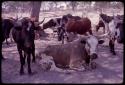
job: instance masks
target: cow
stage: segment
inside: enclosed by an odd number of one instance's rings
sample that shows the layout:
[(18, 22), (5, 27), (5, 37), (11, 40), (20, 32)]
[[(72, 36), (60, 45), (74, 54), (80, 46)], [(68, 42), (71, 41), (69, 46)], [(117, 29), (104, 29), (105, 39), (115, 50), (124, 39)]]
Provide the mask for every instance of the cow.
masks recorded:
[(97, 51), (96, 52), (98, 44), (101, 44), (105, 42), (102, 40), (98, 40), (95, 36), (91, 35), (88, 36), (83, 37), (76, 39), (78, 40), (74, 40), (73, 42), (66, 43), (68, 44), (55, 45), (51, 45), (47, 46), (43, 52), (45, 54), (48, 56), (51, 56), (53, 59), (55, 63), (56, 67), (60, 68), (64, 68), (62, 69), (67, 68), (74, 69), (79, 67), (79, 66), (83, 64), (89, 66), (90, 66), (91, 62), (96, 59), (98, 58)]
[(14, 40), (17, 45), (17, 47), (20, 57), (20, 65), (21, 63), (20, 71), (20, 75), (23, 75), (24, 73), (24, 69), (23, 67), (25, 63), (25, 58), (27, 58), (28, 66), (28, 74), (31, 75), (32, 73), (30, 64), (31, 60), (31, 53), (33, 57), (32, 60), (32, 62), (35, 62), (35, 43), (34, 45), (35, 34), (34, 30), (38, 30), (36, 28), (40, 25), (38, 24), (42, 24), (44, 20), (41, 22), (36, 22), (31, 20), (33, 19), (29, 18), (23, 18), (19, 20), (14, 23), (14, 27), (12, 31), (12, 35)]
[(102, 28), (103, 26), (103, 33), (105, 33), (105, 26), (103, 22), (104, 21), (99, 20), (98, 24), (96, 26), (96, 31), (97, 33), (101, 26)]
[(2, 54), (2, 43), (6, 40), (7, 45), (8, 43), (7, 38), (9, 38), (10, 31), (13, 27), (14, 25), (14, 21), (15, 23), (16, 19), (8, 18), (4, 19), (2, 19), (2, 27), (0, 31), (0, 53), (1, 59), (5, 59)]
[[(86, 18), (81, 18), (80, 20), (68, 19), (68, 22), (63, 26), (61, 26), (63, 30), (64, 28), (65, 32), (65, 33), (67, 37), (68, 42), (69, 40), (68, 34), (69, 35), (71, 33), (83, 35), (84, 35), (88, 34), (86, 33), (89, 32), (89, 34), (93, 35), (91, 28), (91, 22), (89, 18), (85, 17)], [(60, 31), (59, 39), (62, 40), (62, 36)]]
[(67, 23), (69, 19), (80, 20), (82, 18), (78, 16), (73, 16), (70, 14), (66, 14), (68, 15), (63, 15), (61, 21), (61, 26), (63, 26)]
[(53, 31), (53, 33), (58, 32), (58, 29), (56, 29), (60, 26), (61, 20), (61, 18), (55, 18), (51, 19), (42, 25), (44, 26), (40, 27), (44, 30), (44, 29), (51, 28)]
[(4, 35), (4, 36), (6, 40), (7, 46), (9, 44), (7, 40), (10, 36), (9, 37), (10, 32), (14, 25), (14, 21), (15, 23), (16, 19), (10, 17), (10, 18), (3, 19), (2, 22), (2, 27)]
[[(102, 20), (105, 25), (107, 32), (108, 33), (106, 33), (109, 39), (109, 44), (110, 50), (113, 55), (117, 55), (116, 54), (114, 47), (115, 42), (116, 38), (118, 41), (120, 36), (121, 38), (123, 36), (123, 32), (121, 31), (119, 31), (123, 29), (123, 28), (122, 24), (120, 25), (117, 24), (120, 23), (124, 22), (118, 18), (120, 16), (107, 16), (106, 14), (102, 14), (101, 12), (100, 17), (99, 19)], [(117, 28), (119, 28), (119, 25), (120, 27), (120, 30)], [(121, 33), (118, 33), (119, 32)]]
[(51, 19), (47, 22), (43, 24), (42, 28), (43, 30), (49, 28), (55, 27), (60, 25), (61, 18), (54, 18), (56, 19)]
[(124, 33), (123, 26), (123, 22), (119, 23), (118, 23), (116, 27), (117, 42), (119, 43), (123, 43), (124, 41), (124, 35), (123, 31)]
[(117, 29), (116, 33), (117, 37), (116, 38), (118, 43), (123, 43), (124, 41), (124, 35), (123, 31), (124, 33), (123, 26), (124, 15), (117, 15), (116, 18), (117, 19), (116, 22), (117, 20), (116, 31)]

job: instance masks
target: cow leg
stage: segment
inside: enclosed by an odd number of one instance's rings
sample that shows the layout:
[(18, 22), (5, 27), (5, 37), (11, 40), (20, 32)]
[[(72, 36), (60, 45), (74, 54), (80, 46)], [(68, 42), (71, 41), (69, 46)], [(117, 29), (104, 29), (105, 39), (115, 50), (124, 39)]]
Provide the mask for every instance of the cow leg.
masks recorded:
[(111, 39), (109, 42), (110, 51), (114, 54), (112, 55), (116, 55), (114, 48), (114, 43)]
[(22, 53), (22, 48), (21, 50), (19, 45), (17, 46), (20, 57), (21, 68), (20, 69), (20, 75), (23, 75), (24, 73), (24, 68), (23, 67), (24, 63), (24, 59)]
[(62, 44), (64, 44), (64, 36), (62, 36)]
[(32, 54), (33, 57), (32, 62), (36, 63), (35, 62), (35, 44), (33, 45)]
[(31, 74), (32, 74), (31, 69), (30, 63), (31, 59), (30, 53), (29, 52), (27, 57), (28, 67), (28, 73)]
[(62, 40), (61, 38), (62, 41), (62, 44), (64, 44), (64, 33), (62, 33), (62, 38), (61, 36)]
[(6, 38), (6, 44), (9, 45), (9, 44)]
[(96, 26), (96, 32), (98, 32), (99, 28), (99, 26)]
[(68, 33), (66, 31), (65, 33), (67, 41), (69, 41)]
[(23, 64), (25, 65), (26, 53), (24, 51), (24, 56), (23, 60), (24, 58), (24, 63)]
[(85, 66), (84, 64), (85, 69), (89, 69), (89, 66), (91, 62), (90, 59), (90, 57), (87, 57), (85, 60)]
[(0, 42), (0, 52), (1, 60), (4, 60), (5, 59), (2, 54), (2, 42)]
[(105, 35), (105, 27), (103, 27), (103, 32)]

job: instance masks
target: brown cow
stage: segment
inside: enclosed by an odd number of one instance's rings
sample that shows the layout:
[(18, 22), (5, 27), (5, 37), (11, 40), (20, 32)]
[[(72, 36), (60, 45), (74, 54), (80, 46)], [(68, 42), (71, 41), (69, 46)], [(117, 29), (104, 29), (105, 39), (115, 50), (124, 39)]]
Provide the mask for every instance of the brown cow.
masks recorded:
[(55, 63), (56, 67), (63, 68), (69, 68), (74, 69), (72, 68), (77, 68), (83, 64), (86, 63), (84, 64), (89, 65), (91, 64), (91, 60), (96, 59), (98, 57), (96, 52), (97, 46), (98, 44), (102, 44), (103, 42), (102, 40), (98, 41), (99, 40), (95, 37), (91, 35), (87, 37), (88, 38), (83, 37), (72, 42), (66, 44), (56, 45), (50, 45), (46, 48), (45, 49), (43, 53), (44, 53), (49, 56), (52, 56)]
[(90, 19), (86, 18), (83, 18), (80, 20), (69, 19), (66, 25), (65, 26), (67, 32), (72, 32), (80, 34), (85, 34), (86, 32), (90, 32), (88, 33), (92, 34), (91, 26), (91, 22)]
[[(70, 19), (68, 21), (64, 26), (64, 27), (61, 28), (66, 30), (63, 32), (65, 32), (67, 36), (67, 40), (69, 41), (68, 33), (69, 35), (72, 31), (74, 34), (81, 34), (82, 35), (87, 33), (85, 32), (88, 32), (92, 35), (93, 34), (91, 28), (91, 23), (90, 18), (89, 20), (86, 16), (86, 18), (81, 18), (80, 20)], [(62, 37), (63, 33), (60, 32), (58, 40), (59, 38), (61, 40), (62, 38), (63, 41)]]

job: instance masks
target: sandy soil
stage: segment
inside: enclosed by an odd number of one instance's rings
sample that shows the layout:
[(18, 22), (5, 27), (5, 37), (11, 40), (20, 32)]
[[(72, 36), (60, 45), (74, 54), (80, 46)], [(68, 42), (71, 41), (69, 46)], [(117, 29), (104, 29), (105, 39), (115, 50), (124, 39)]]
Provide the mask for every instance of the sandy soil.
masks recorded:
[[(96, 60), (97, 64), (98, 64), (96, 69), (94, 70), (82, 72), (75, 72), (68, 74), (62, 72), (54, 71), (43, 71), (43, 70), (40, 63), (40, 58), (37, 58), (37, 63), (34, 64), (33, 62), (31, 65), (32, 71), (36, 73), (36, 74), (31, 76), (27, 75), (27, 65), (25, 65), (25, 75), (21, 76), (19, 74), (20, 65), (18, 52), (15, 43), (10, 43), (10, 46), (7, 46), (4, 42), (3, 47), (3, 56), (7, 59), (4, 61), (2, 61), (2, 82), (5, 83), (85, 83), (122, 83), (123, 81), (123, 45), (119, 44), (116, 42), (115, 50), (116, 50), (117, 55), (115, 56), (110, 53), (108, 45), (108, 41), (107, 40), (104, 44), (99, 46), (98, 51), (99, 58)], [(50, 37), (48, 37), (41, 40), (35, 40), (36, 49), (36, 53), (40, 50), (44, 50), (44, 49), (47, 45), (54, 44), (61, 44), (61, 42), (59, 42), (58, 43), (57, 38), (53, 38), (52, 36)]]

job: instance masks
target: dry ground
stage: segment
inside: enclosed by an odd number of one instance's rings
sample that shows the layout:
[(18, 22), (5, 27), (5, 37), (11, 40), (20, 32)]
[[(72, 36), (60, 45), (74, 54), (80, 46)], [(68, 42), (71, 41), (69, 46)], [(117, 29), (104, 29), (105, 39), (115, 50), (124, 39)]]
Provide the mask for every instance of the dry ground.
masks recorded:
[[(34, 64), (33, 62), (31, 65), (32, 71), (36, 73), (35, 75), (29, 76), (27, 74), (27, 65), (25, 65), (25, 71), (26, 75), (20, 76), (19, 73), (20, 65), (18, 52), (15, 43), (11, 43), (10, 46), (7, 46), (4, 42), (3, 47), (3, 52), (2, 50), (3, 56), (7, 59), (4, 61), (2, 61), (2, 69), (1, 75), (2, 73), (2, 78), (1, 78), (3, 83), (84, 83), (82, 84), (89, 83), (122, 83), (123, 81), (123, 45), (116, 42), (115, 50), (116, 50), (117, 55), (115, 56), (110, 53), (108, 45), (108, 40), (104, 40), (107, 41), (102, 45), (99, 46), (98, 51), (99, 58), (96, 61), (98, 64), (97, 68), (94, 70), (82, 72), (74, 72), (70, 74), (63, 73), (56, 71), (48, 71), (46, 72), (41, 69), (40, 59), (37, 58), (37, 63)], [(35, 40), (36, 50), (36, 52), (40, 50), (44, 50), (44, 48), (48, 45), (57, 44), (61, 44), (61, 42), (59, 42), (58, 43), (57, 38), (54, 38), (51, 36), (52, 31), (49, 29), (47, 29), (46, 32), (50, 34), (50, 36), (40, 40)], [(94, 14), (90, 13), (91, 19), (93, 24), (96, 24), (98, 20), (98, 15), (93, 13)], [(102, 31), (98, 31), (101, 32), (102, 34)]]

